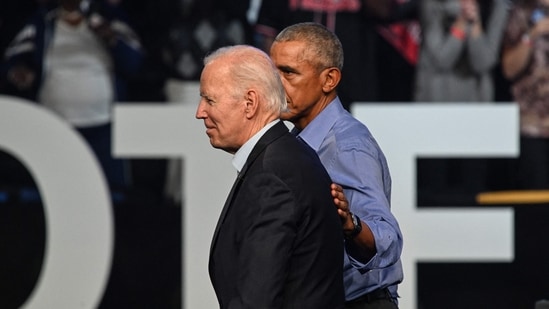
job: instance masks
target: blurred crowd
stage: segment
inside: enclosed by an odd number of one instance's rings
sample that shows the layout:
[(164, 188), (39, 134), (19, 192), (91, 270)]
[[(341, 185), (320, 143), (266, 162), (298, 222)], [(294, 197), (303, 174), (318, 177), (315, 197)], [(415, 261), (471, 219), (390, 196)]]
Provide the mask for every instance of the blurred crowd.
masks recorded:
[[(24, 97), (54, 110), (78, 130), (93, 147), (105, 168), (109, 182), (114, 188), (124, 188), (146, 183), (162, 191), (161, 181), (150, 181), (150, 175), (157, 173), (159, 179), (165, 179), (166, 162), (126, 162), (109, 158), (110, 108), (114, 102), (167, 102), (166, 83), (172, 79), (182, 83), (198, 81), (204, 56), (210, 51), (224, 45), (249, 44), (269, 51), (271, 41), (280, 30), (293, 23), (308, 21), (322, 23), (337, 34), (344, 46), (345, 60), (339, 94), (345, 108), (350, 109), (352, 102), (431, 102), (441, 104), (451, 102), (470, 102), (492, 104), (500, 102), (517, 102), (521, 112), (521, 158), (498, 166), (512, 180), (503, 185), (516, 188), (549, 188), (549, 85), (548, 80), (549, 50), (549, 1), (545, 0), (315, 0), (237, 0), (233, 1), (209, 0), (5, 0), (0, 3), (0, 53), (3, 57), (0, 67), (0, 94)], [(491, 166), (482, 161), (443, 160), (420, 163), (425, 180), (419, 184), (434, 189), (457, 182), (462, 186), (469, 179), (476, 179), (474, 191), (491, 189), (487, 178)]]
[[(72, 2), (88, 2), (93, 5), (77, 5), (79, 10), (96, 10), (107, 18), (123, 14), (127, 23), (133, 28), (143, 47), (144, 57), (137, 73), (126, 77), (128, 85), (123, 101), (166, 101), (165, 81), (171, 78), (183, 81), (197, 81), (201, 70), (203, 55), (220, 46), (245, 43), (268, 49), (268, 40), (288, 24), (307, 20), (316, 21), (330, 26), (346, 44), (347, 81), (340, 91), (344, 93), (347, 105), (354, 101), (409, 101), (412, 97), (411, 81), (417, 56), (417, 45), (419, 37), (419, 28), (416, 24), (417, 14), (417, 1), (372, 0), (338, 1), (338, 5), (330, 5), (330, 1), (298, 1), (240, 0), (228, 2), (216, 0), (200, 1), (187, 0), (135, 1), (111, 0), (85, 0)], [(41, 11), (46, 12), (58, 6), (61, 1), (53, 0), (7, 0), (0, 3), (0, 51), (3, 55), (10, 43), (32, 16)], [(13, 92), (3, 77), (1, 92), (6, 93)], [(83, 13), (88, 19), (95, 14), (88, 11)]]

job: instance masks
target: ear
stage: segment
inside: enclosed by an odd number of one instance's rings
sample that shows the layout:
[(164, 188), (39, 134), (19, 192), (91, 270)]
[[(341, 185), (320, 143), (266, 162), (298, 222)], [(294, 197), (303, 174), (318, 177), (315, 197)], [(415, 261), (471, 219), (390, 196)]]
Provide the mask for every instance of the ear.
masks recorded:
[(322, 72), (321, 76), (323, 79), (323, 83), (322, 88), (325, 93), (331, 92), (336, 88), (339, 83), (341, 79), (341, 72), (338, 68), (334, 67), (331, 67), (326, 69)]
[(249, 89), (246, 94), (245, 99), (245, 105), (246, 103), (245, 111), (246, 117), (249, 119), (253, 118), (256, 113), (257, 113), (259, 102), (259, 97), (257, 91), (254, 89)]

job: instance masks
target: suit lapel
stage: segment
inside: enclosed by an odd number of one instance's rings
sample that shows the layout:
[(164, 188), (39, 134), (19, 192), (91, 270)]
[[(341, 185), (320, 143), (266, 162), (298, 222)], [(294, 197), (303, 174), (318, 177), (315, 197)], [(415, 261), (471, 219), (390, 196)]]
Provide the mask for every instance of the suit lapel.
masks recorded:
[(210, 249), (210, 255), (212, 252), (214, 247), (217, 240), (219, 230), (222, 224), (225, 219), (226, 215), (234, 197), (235, 192), (237, 191), (242, 181), (242, 177), (240, 176), (244, 174), (241, 172), (238, 176), (233, 185), (224, 205), (216, 226), (213, 237)]
[(282, 121), (280, 121), (267, 131), (259, 140), (248, 157), (242, 169), (234, 183), (224, 205), (217, 224), (212, 241), (210, 249), (210, 256), (217, 241), (219, 230), (225, 219), (237, 192), (250, 167), (269, 144), (285, 134), (289, 134), (288, 129)]
[(250, 154), (243, 169), (242, 170), (241, 175), (247, 168), (247, 167), (251, 165), (264, 150), (267, 146), (274, 142), (277, 139), (286, 134), (290, 134), (288, 129), (285, 124), (281, 121), (279, 121), (264, 134), (259, 140)]

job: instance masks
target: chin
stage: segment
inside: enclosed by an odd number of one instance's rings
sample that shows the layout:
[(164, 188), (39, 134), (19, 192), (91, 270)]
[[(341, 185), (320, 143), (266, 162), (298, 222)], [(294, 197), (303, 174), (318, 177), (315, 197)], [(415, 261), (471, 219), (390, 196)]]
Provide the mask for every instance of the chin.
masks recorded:
[(212, 147), (217, 148), (219, 148), (219, 146), (217, 142), (211, 137), (210, 137), (209, 141)]

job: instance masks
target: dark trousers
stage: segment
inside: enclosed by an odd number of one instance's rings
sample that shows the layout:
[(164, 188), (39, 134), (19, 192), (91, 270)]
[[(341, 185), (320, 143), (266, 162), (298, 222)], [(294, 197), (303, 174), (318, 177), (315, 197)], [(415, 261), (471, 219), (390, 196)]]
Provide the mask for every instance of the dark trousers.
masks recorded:
[(106, 125), (82, 128), (77, 128), (77, 130), (84, 138), (91, 147), (101, 166), (105, 175), (107, 181), (110, 187), (120, 189), (128, 186), (126, 161), (119, 159), (115, 159), (112, 154), (112, 131), (111, 124), (104, 124)]
[(357, 298), (353, 300), (345, 302), (345, 309), (398, 309), (398, 306), (396, 302), (390, 295), (389, 291), (385, 288), (383, 289), (379, 289)]
[(389, 299), (376, 299), (378, 300), (369, 301), (365, 300), (363, 301), (359, 301), (350, 303), (346, 303), (344, 308), (347, 309), (398, 309), (398, 307), (396, 303)]

